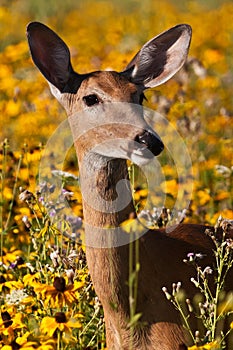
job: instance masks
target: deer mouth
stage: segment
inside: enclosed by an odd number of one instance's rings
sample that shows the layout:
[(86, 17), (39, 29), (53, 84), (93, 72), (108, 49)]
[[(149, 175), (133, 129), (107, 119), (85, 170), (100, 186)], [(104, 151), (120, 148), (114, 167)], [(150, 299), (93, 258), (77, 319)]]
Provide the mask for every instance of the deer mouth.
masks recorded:
[(145, 158), (149, 160), (154, 158), (155, 155), (145, 146), (141, 146), (137, 148), (132, 151), (132, 154), (139, 157)]
[(139, 165), (145, 165), (151, 161), (154, 157), (159, 155), (163, 150), (164, 146), (161, 140), (159, 138), (157, 143), (149, 143), (135, 141), (131, 141), (127, 144), (127, 148), (123, 145), (122, 144), (120, 148), (122, 152), (122, 154), (126, 154), (124, 158), (130, 159), (133, 163), (135, 163)]
[(130, 140), (126, 138), (121, 138), (111, 139), (105, 140), (94, 146), (92, 152), (96, 153), (102, 156), (117, 158), (125, 159), (129, 159), (134, 163), (139, 165), (144, 165), (150, 162), (154, 157), (159, 155), (163, 151), (164, 147), (163, 143), (159, 137), (155, 132), (149, 131), (144, 131), (136, 136), (134, 140)]
[(137, 148), (134, 148), (129, 156), (129, 159), (134, 163), (142, 166), (147, 164), (156, 156), (145, 146), (141, 146)]

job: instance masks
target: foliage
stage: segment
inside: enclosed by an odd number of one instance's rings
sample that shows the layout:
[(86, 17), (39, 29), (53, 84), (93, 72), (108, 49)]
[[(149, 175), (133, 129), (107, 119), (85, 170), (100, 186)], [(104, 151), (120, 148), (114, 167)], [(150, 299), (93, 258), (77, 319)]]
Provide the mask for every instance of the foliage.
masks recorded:
[[(53, 187), (49, 182), (37, 184), (39, 166), (46, 143), (57, 127), (65, 118), (65, 112), (51, 96), (47, 84), (32, 64), (25, 36), (25, 29), (28, 22), (34, 20), (43, 21), (56, 30), (71, 47), (72, 63), (79, 73), (102, 69), (122, 70), (142, 44), (163, 30), (182, 22), (190, 23), (193, 28), (193, 37), (189, 60), (184, 69), (165, 85), (147, 93), (146, 106), (156, 110), (167, 117), (182, 137), (191, 155), (193, 173), (189, 181), (193, 189), (191, 202), (185, 213), (185, 221), (214, 224), (219, 215), (232, 219), (233, 178), (232, 157), (232, 108), (233, 4), (229, 1), (191, 1), (163, 2), (131, 0), (123, 1), (64, 1), (2, 0), (0, 7), (1, 48), (0, 55), (0, 138), (1, 142), (0, 159), (0, 286), (1, 290), (0, 347), (4, 349), (101, 349), (105, 348), (103, 314), (99, 300), (95, 296), (85, 260), (85, 249), (82, 245), (82, 212), (81, 197), (76, 183), (78, 175), (74, 153), (71, 149), (62, 170), (55, 167), (53, 161), (54, 154), (49, 154), (48, 168), (54, 185), (56, 176), (61, 177), (61, 186)], [(178, 181), (177, 174), (169, 160), (168, 153), (160, 157), (165, 179), (162, 188), (166, 195), (166, 206), (172, 209), (179, 191), (185, 193), (185, 187)], [(143, 209), (148, 191), (142, 183), (140, 174), (135, 172), (135, 203), (139, 211)], [(158, 209), (153, 209), (150, 219), (153, 227), (165, 218)], [(77, 216), (77, 221), (72, 221), (69, 216), (70, 208)], [(154, 193), (152, 208), (160, 199), (159, 194)], [(136, 298), (134, 285), (136, 273), (131, 285), (132, 296)], [(54, 193), (59, 200), (55, 204), (49, 199)], [(212, 336), (208, 349), (217, 347)], [(72, 174), (73, 182), (67, 181), (67, 171)], [(132, 305), (132, 321), (137, 316)], [(55, 214), (63, 212), (63, 216), (58, 219)], [(229, 302), (229, 313), (233, 304)]]
[[(229, 328), (225, 333), (221, 326), (221, 322), (223, 325), (223, 320), (227, 321), (228, 317), (233, 313), (228, 306), (233, 294), (230, 293), (228, 298), (225, 297), (224, 286), (229, 271), (233, 263), (232, 249), (233, 245), (233, 240), (227, 237), (229, 229), (233, 227), (233, 222), (224, 219), (220, 217), (215, 225), (214, 229), (206, 229), (206, 234), (212, 239), (214, 246), (215, 263), (212, 267), (208, 266), (201, 266), (200, 261), (204, 256), (200, 253), (188, 253), (184, 263), (194, 267), (196, 272), (196, 278), (192, 277), (191, 281), (197, 289), (197, 293), (192, 301), (185, 295), (181, 288), (182, 286), (181, 282), (174, 283), (172, 287), (172, 293), (170, 294), (165, 286), (163, 291), (167, 299), (171, 302), (181, 315), (185, 327), (189, 333), (195, 345), (189, 349), (206, 349), (209, 347), (215, 349), (223, 349), (226, 345), (225, 341), (232, 329), (233, 323), (230, 323)], [(199, 326), (202, 331), (196, 330), (194, 333), (190, 324), (193, 315), (202, 322)], [(219, 237), (218, 228), (223, 228), (223, 236)], [(213, 275), (214, 277), (214, 289), (213, 286)]]

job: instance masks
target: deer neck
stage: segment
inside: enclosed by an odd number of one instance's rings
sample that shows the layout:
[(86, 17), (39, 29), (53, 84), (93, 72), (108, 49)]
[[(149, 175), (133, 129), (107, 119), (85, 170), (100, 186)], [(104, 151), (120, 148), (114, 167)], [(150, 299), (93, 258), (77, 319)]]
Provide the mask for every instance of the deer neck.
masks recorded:
[(118, 237), (121, 233), (120, 225), (126, 220), (135, 213), (132, 197), (131, 187), (129, 181), (128, 169), (126, 160), (120, 159), (112, 159), (90, 152), (87, 156), (83, 157), (80, 163), (80, 177), (81, 189), (83, 200), (83, 206), (85, 226), (86, 242), (89, 245), (99, 247), (110, 247), (118, 245)]
[(86, 252), (88, 265), (95, 289), (100, 299), (106, 308), (110, 308), (110, 312), (112, 312), (110, 305), (116, 305), (121, 308), (127, 309), (127, 290), (125, 281), (128, 279), (128, 246), (127, 246), (129, 234), (125, 233), (121, 229), (120, 225), (124, 221), (134, 212), (131, 189), (129, 181), (128, 170), (126, 161), (121, 159), (108, 159), (95, 153), (91, 153), (79, 162), (80, 174), (80, 181), (83, 200), (83, 210), (85, 226), (85, 234)]

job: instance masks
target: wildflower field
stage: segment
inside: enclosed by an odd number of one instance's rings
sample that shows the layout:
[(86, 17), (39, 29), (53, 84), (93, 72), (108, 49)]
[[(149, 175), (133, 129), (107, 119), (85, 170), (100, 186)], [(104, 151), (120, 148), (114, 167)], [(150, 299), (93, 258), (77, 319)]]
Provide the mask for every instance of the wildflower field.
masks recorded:
[[(62, 165), (57, 162), (56, 149), (48, 148), (48, 142), (66, 118), (65, 111), (51, 95), (48, 85), (32, 63), (25, 35), (27, 24), (31, 21), (40, 21), (54, 29), (66, 42), (71, 50), (73, 67), (80, 73), (103, 69), (122, 70), (146, 41), (163, 31), (179, 23), (189, 23), (193, 29), (189, 58), (182, 71), (164, 85), (146, 92), (145, 106), (162, 114), (177, 131), (187, 148), (192, 164), (192, 172), (183, 185), (166, 154), (160, 156), (165, 179), (160, 189), (166, 194), (165, 205), (172, 212), (179, 191), (186, 193), (187, 186), (193, 190), (189, 192), (189, 207), (178, 207), (178, 216), (185, 212), (184, 222), (215, 224), (219, 216), (233, 221), (233, 140), (233, 1), (176, 1), (128, 0), (124, 1), (20, 0), (1, 0), (0, 7), (0, 227), (0, 349), (8, 350), (27, 349), (106, 349), (104, 319), (101, 304), (95, 294), (86, 263), (83, 233), (82, 201), (78, 183), (78, 169), (76, 157), (72, 147), (68, 150)], [(142, 211), (147, 195), (147, 188), (136, 183), (134, 196), (137, 207)], [(160, 198), (156, 192), (152, 199), (150, 225), (155, 226)], [(201, 349), (221, 349), (225, 345), (213, 337), (205, 347), (203, 339)], [(225, 312), (233, 312), (233, 302), (228, 300)], [(40, 175), (41, 163), (46, 169), (46, 178)], [(189, 349), (198, 349), (198, 342)], [(50, 149), (45, 161), (44, 151)], [(56, 201), (50, 199), (54, 196)]]

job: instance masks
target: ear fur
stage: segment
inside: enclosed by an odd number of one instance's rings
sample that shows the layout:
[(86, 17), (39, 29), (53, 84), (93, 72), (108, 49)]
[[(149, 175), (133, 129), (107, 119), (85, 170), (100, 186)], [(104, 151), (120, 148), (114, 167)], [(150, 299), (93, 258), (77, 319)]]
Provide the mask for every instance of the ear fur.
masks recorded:
[(39, 22), (31, 22), (27, 27), (27, 36), (32, 58), (35, 64), (48, 81), (51, 84), (57, 88), (61, 92), (76, 92), (83, 78), (82, 76), (74, 72), (70, 60), (70, 52), (64, 41), (53, 31), (50, 28)]
[(167, 81), (180, 69), (186, 60), (190, 44), (192, 31), (191, 27), (186, 24), (180, 24), (160, 34), (152, 39), (144, 45), (127, 66), (125, 71), (121, 73), (125, 75), (132, 80), (131, 81), (145, 89), (157, 86)]

